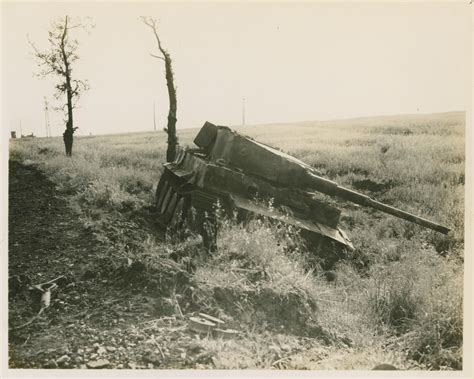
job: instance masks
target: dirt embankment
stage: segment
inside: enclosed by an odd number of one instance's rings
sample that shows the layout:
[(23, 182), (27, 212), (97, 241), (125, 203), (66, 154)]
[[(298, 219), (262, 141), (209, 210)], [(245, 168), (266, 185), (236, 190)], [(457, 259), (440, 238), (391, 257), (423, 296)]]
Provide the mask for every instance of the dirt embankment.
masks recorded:
[[(159, 300), (139, 294), (135, 291), (126, 291), (115, 285), (113, 277), (102, 275), (103, 268), (94, 266), (95, 258), (98, 254), (105, 254), (108, 247), (98, 241), (91, 231), (85, 228), (79, 219), (79, 215), (59, 193), (42, 172), (33, 166), (10, 161), (9, 174), (9, 368), (113, 368), (194, 367), (199, 358), (182, 360), (180, 365), (173, 363), (189, 348), (193, 348), (191, 336), (182, 333), (176, 334), (176, 329), (185, 329), (184, 321), (173, 318), (163, 319), (144, 325), (144, 320), (153, 320), (160, 313)], [(28, 286), (43, 283), (62, 275), (66, 276), (57, 289), (52, 292), (51, 305), (38, 317), (28, 325), (18, 328), (32, 319), (37, 313), (28, 290)], [(173, 344), (163, 344), (163, 355), (155, 355), (157, 341), (149, 335), (157, 328), (165, 330), (160, 338), (164, 341), (173, 339)]]

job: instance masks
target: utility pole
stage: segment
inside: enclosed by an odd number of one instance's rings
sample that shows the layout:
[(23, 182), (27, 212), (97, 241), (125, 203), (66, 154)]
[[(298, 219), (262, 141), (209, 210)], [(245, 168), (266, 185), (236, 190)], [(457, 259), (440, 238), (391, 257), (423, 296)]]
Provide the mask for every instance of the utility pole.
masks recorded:
[(156, 131), (156, 124), (155, 109), (155, 102), (153, 102), (153, 116), (154, 128), (155, 133)]
[(49, 118), (49, 113), (48, 102), (45, 96), (44, 99), (44, 103), (45, 119), (46, 137), (51, 137), (51, 132)]
[(245, 98), (242, 98), (242, 126), (245, 126)]

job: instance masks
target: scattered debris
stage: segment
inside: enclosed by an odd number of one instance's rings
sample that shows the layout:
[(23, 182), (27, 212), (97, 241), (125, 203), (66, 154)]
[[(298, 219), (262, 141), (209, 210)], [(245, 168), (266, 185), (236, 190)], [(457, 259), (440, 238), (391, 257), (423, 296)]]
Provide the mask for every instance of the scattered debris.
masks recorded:
[(222, 324), (226, 323), (224, 321), (209, 315), (204, 313), (199, 313), (198, 315), (201, 317), (210, 321), (217, 324)]
[(212, 332), (212, 331), (216, 326), (216, 324), (204, 318), (200, 317), (191, 317), (190, 316), (188, 325), (191, 330), (195, 331), (195, 332), (208, 334)]
[(110, 364), (110, 362), (106, 359), (98, 359), (100, 360), (92, 361), (91, 361), (87, 363), (87, 367), (91, 369), (100, 369), (107, 368)]
[(238, 331), (233, 329), (221, 329), (217, 328), (213, 331), (215, 336), (218, 337), (225, 339), (229, 339), (238, 335)]
[(28, 288), (30, 292), (30, 297), (33, 303), (33, 309), (38, 312), (28, 321), (18, 326), (10, 328), (10, 330), (16, 330), (21, 329), (29, 325), (41, 315), (45, 309), (49, 308), (51, 301), (51, 291), (57, 288), (58, 286), (57, 282), (65, 276), (61, 276), (47, 282), (36, 285), (31, 286)]
[(199, 316), (194, 316), (189, 318), (188, 328), (196, 332), (214, 336), (219, 338), (228, 339), (237, 336), (239, 332), (233, 329), (224, 329), (223, 326), (226, 323), (220, 319), (204, 313), (198, 313)]

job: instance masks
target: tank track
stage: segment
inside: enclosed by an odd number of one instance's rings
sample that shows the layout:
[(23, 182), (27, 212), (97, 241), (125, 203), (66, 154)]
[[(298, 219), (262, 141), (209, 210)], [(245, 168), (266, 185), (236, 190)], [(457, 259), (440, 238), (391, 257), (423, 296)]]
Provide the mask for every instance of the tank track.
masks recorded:
[(182, 240), (185, 236), (191, 232), (200, 233), (205, 248), (212, 251), (216, 250), (216, 222), (213, 207), (219, 197), (210, 195), (206, 193), (190, 187), (186, 181), (176, 176), (169, 169), (165, 168), (157, 187), (155, 205), (160, 223), (165, 230), (168, 238)]

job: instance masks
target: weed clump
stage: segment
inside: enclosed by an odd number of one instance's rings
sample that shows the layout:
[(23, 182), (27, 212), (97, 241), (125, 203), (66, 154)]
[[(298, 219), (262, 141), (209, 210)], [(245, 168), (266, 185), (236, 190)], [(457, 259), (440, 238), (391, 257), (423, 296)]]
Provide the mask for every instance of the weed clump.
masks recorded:
[(442, 258), (432, 251), (426, 250), (418, 250), (406, 254), (398, 261), (383, 265), (374, 265), (371, 270), (367, 294), (370, 316), (380, 327), (387, 327), (397, 336), (397, 340), (402, 346), (409, 358), (414, 359), (432, 369), (439, 369), (446, 367), (462, 369), (462, 333), (463, 329), (462, 296), (462, 287), (463, 279), (462, 270), (453, 260)]

